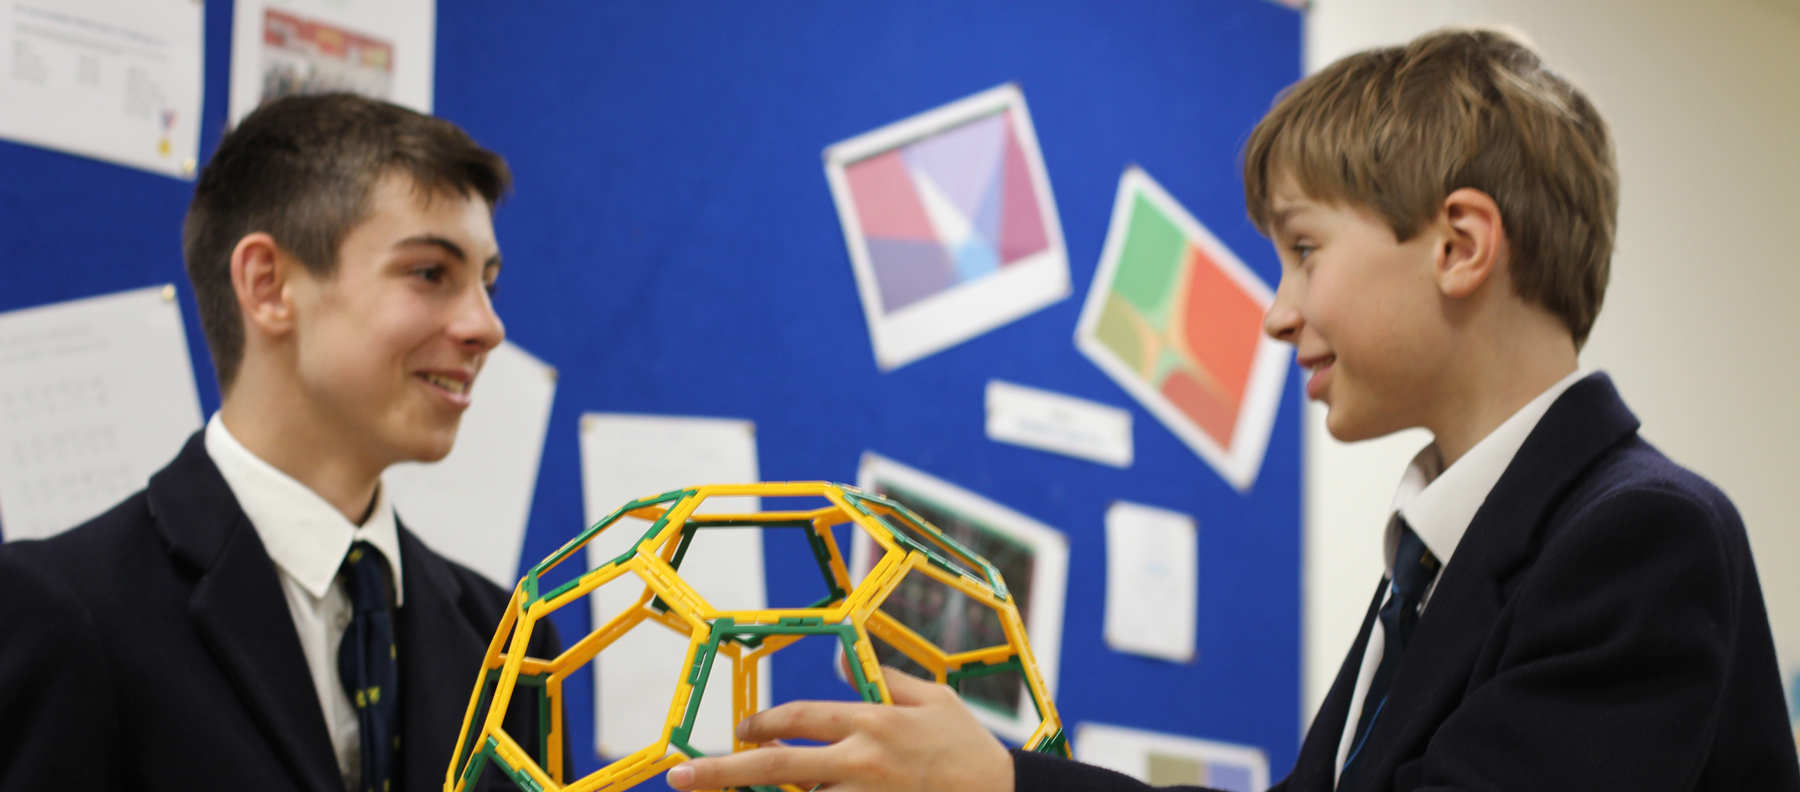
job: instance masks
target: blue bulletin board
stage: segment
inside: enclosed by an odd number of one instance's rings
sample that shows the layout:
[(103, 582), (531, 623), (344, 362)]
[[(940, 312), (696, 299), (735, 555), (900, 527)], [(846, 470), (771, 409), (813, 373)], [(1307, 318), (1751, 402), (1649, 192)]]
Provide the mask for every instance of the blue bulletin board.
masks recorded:
[[(577, 424), (584, 411), (739, 417), (755, 422), (763, 478), (855, 480), (860, 455), (870, 450), (985, 495), (1066, 533), (1071, 551), (1058, 706), (1066, 724), (1094, 721), (1260, 746), (1278, 779), (1291, 765), (1300, 739), (1301, 387), (1291, 369), (1260, 476), (1240, 493), (1075, 349), (1071, 338), (1100, 254), (1119, 177), (1131, 163), (1146, 170), (1271, 287), (1279, 275), (1274, 253), (1245, 218), (1237, 156), (1245, 137), (1280, 89), (1300, 77), (1300, 14), (1267, 0), (1171, 2), (641, 3), (439, 2), (435, 110), (510, 160), (517, 190), (495, 218), (507, 265), (496, 302), (511, 339), (561, 372), (522, 562), (541, 559), (583, 527)], [(1075, 294), (1037, 313), (885, 374), (878, 371), (821, 160), (825, 146), (1008, 81), (1025, 93), (1059, 210)], [(217, 409), (217, 393), (181, 265), (180, 227), (192, 184), (44, 150), (0, 142), (0, 311), (161, 283), (179, 283), (204, 410)], [(1112, 651), (1102, 641), (1105, 509), (1121, 498), (1189, 514), (1199, 523), (1198, 659), (1180, 665)], [(986, 440), (983, 392), (995, 378), (1131, 409), (1136, 461), (1123, 470)], [(771, 680), (776, 700), (852, 697), (830, 671), (830, 648), (823, 643), (784, 652)], [(231, 3), (208, 3), (203, 154), (215, 148), (225, 118)], [(566, 691), (578, 772), (595, 770), (591, 679), (581, 676)], [(779, 566), (803, 560), (771, 552), (770, 601), (817, 571)], [(588, 632), (585, 608), (558, 612), (564, 638)]]

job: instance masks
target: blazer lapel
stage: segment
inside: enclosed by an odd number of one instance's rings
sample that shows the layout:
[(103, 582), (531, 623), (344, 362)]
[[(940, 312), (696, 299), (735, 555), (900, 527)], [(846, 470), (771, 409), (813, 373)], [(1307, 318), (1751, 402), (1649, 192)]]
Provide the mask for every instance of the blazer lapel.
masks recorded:
[(152, 477), (147, 491), (151, 510), (173, 556), (200, 573), (188, 606), (199, 637), (217, 661), (284, 767), (300, 788), (314, 792), (339, 792), (342, 782), (314, 685), (274, 566), (256, 532), (205, 450), (202, 432), (193, 436), (173, 463)]
[(1635, 433), (1639, 423), (1620, 399), (1606, 374), (1596, 373), (1571, 386), (1551, 407), (1533, 430), (1473, 518), (1416, 627), (1380, 716), (1371, 729), (1353, 790), (1387, 789), (1399, 764), (1412, 759), (1462, 698), (1482, 646), (1479, 637), (1489, 634), (1505, 603), (1503, 584), (1528, 565), (1535, 554), (1543, 523), (1573, 481), (1608, 449)]
[(1334, 682), (1309, 726), (1293, 770), (1283, 784), (1283, 792), (1330, 792), (1336, 786), (1336, 758), (1364, 655), (1388, 585), (1385, 576), (1377, 588), (1359, 632)]
[(419, 790), (441, 788), (491, 634), (480, 635), (459, 606), (463, 591), (453, 572), (443, 560), (426, 549), (416, 536), (402, 526), (399, 531), (405, 585), (404, 606), (400, 608), (396, 627), (400, 653), (402, 725), (402, 783), (405, 788)]

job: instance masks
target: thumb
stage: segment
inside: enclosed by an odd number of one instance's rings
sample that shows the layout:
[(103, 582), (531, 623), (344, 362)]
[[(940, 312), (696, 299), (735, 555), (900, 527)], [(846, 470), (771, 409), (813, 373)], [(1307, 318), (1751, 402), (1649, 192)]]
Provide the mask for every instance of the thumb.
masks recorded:
[(905, 706), (918, 706), (930, 703), (941, 686), (927, 680), (916, 677), (891, 666), (883, 666), (883, 673), (894, 704)]

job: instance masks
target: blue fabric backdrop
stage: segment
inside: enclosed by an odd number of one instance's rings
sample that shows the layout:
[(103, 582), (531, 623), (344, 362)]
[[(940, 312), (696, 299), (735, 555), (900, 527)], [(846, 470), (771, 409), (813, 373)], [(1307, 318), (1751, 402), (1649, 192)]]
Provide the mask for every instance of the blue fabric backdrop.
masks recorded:
[[(1071, 346), (1072, 329), (1099, 257), (1117, 178), (1129, 162), (1143, 166), (1272, 286), (1279, 273), (1272, 251), (1245, 219), (1236, 156), (1245, 136), (1278, 91), (1300, 75), (1300, 14), (1264, 0), (1190, 2), (622, 3), (440, 1), (435, 108), (511, 161), (517, 192), (495, 218), (507, 265), (497, 302), (512, 339), (562, 372), (523, 556), (529, 565), (582, 528), (577, 420), (587, 410), (735, 416), (755, 420), (764, 478), (853, 480), (860, 453), (869, 449), (978, 491), (1067, 532), (1072, 550), (1058, 708), (1069, 724), (1090, 720), (1256, 745), (1267, 750), (1276, 779), (1292, 764), (1300, 733), (1300, 383), (1291, 371), (1263, 471), (1248, 495), (1234, 490)], [(877, 372), (820, 157), (823, 146), (1006, 81), (1019, 82), (1029, 102), (1063, 223), (1077, 295), (1007, 326), (888, 374)], [(205, 410), (219, 399), (181, 267), (179, 227), (192, 184), (65, 155), (0, 142), (0, 311), (170, 281), (179, 284)], [(1109, 651), (1101, 639), (1104, 587), (1103, 512), (1117, 498), (1192, 513), (1200, 524), (1198, 660), (1182, 666)], [(983, 385), (993, 377), (1132, 408), (1138, 460), (1125, 471), (987, 441), (983, 435)], [(783, 652), (772, 678), (775, 699), (851, 697), (830, 671), (830, 647), (821, 641)], [(208, 3), (204, 153), (214, 149), (225, 119), (231, 4)], [(591, 679), (582, 675), (567, 690), (578, 771), (594, 770)], [(771, 552), (770, 599), (811, 580), (810, 560)], [(565, 637), (588, 631), (585, 608), (558, 614)]]

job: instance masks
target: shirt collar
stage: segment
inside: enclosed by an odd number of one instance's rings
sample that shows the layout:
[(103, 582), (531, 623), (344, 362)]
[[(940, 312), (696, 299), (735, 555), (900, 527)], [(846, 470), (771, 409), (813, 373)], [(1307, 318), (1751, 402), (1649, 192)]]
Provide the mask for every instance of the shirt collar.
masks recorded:
[(403, 590), (396, 520), (386, 489), (378, 485), (376, 505), (363, 525), (357, 526), (310, 488), (256, 456), (230, 433), (217, 412), (209, 420), (204, 437), (205, 447), (275, 564), (314, 597), (323, 598), (353, 543), (367, 541), (384, 554), (394, 586), (396, 607), (402, 604)]
[[(1409, 465), (1396, 492), (1393, 507), (1443, 565), (1447, 565), (1474, 516), (1541, 418), (1562, 393), (1587, 374), (1579, 369), (1546, 389), (1486, 436), (1456, 462), (1445, 469), (1435, 442), (1423, 448)], [(1400, 539), (1398, 521), (1389, 522), (1384, 557), (1391, 570), (1392, 557)]]

